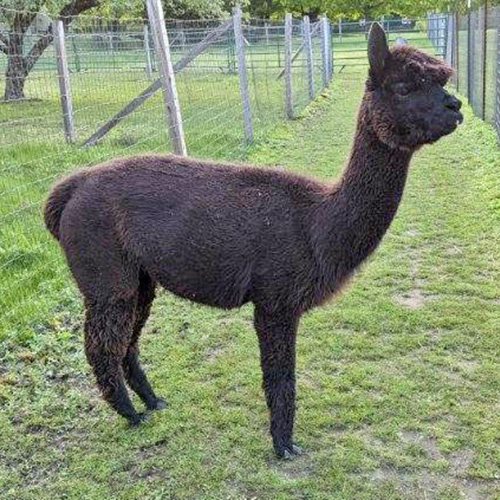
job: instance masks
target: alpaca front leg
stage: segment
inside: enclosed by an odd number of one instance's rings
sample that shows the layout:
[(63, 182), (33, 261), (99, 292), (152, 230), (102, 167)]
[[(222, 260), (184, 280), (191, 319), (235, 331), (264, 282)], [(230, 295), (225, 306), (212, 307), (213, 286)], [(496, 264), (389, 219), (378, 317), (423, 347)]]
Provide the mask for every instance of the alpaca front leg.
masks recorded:
[(270, 414), (270, 428), (275, 451), (279, 457), (290, 458), (295, 454), (301, 454), (302, 450), (293, 442), (293, 429), (295, 410), (295, 343), (299, 317), (288, 312), (271, 312), (260, 306), (256, 306), (254, 321), (259, 340), (263, 378), (263, 385)]

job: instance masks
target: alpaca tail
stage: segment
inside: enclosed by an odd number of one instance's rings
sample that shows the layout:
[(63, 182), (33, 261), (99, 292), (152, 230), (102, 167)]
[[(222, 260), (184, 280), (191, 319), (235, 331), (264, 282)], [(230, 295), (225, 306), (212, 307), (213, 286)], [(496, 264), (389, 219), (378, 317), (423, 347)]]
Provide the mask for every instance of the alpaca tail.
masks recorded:
[(84, 171), (79, 171), (61, 180), (54, 185), (47, 199), (44, 210), (44, 218), (46, 226), (55, 239), (59, 240), (59, 230), (60, 222), (64, 209), (78, 187), (80, 186), (84, 176)]

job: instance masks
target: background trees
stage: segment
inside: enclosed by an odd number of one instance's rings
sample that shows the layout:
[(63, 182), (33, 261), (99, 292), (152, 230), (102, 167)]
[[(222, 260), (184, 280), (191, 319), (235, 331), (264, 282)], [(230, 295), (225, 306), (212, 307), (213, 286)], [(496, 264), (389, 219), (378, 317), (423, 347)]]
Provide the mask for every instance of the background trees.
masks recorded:
[(26, 47), (26, 33), (40, 12), (46, 11), (59, 18), (67, 25), (79, 14), (99, 5), (99, 0), (7, 0), (3, 0), (0, 9), (0, 23), (3, 29), (0, 28), (0, 52), (7, 56), (6, 79), (4, 94), (4, 99), (8, 101), (23, 99), (25, 82), (27, 77), (34, 66), (47, 47), (51, 44), (53, 39), (51, 26), (34, 41), (30, 47)]
[[(53, 40), (51, 26), (35, 37), (27, 37), (27, 33), (37, 17), (37, 13), (48, 13), (53, 18), (61, 18), (67, 27), (75, 17), (85, 12), (109, 18), (137, 17), (145, 15), (145, 0), (0, 0), (0, 57), (7, 56), (5, 79), (4, 100), (13, 101), (25, 98), (24, 90), (26, 79), (40, 57)], [(398, 15), (410, 17), (422, 16), (431, 11), (465, 11), (468, 0), (240, 0), (244, 11), (248, 15), (259, 18), (269, 18), (282, 16), (286, 12), (291, 12), (297, 15), (309, 15), (314, 19), (325, 12), (331, 19), (343, 18), (354, 19), (364, 18), (371, 19), (386, 15)], [(237, 0), (163, 0), (166, 18), (188, 19), (221, 17), (229, 13)]]

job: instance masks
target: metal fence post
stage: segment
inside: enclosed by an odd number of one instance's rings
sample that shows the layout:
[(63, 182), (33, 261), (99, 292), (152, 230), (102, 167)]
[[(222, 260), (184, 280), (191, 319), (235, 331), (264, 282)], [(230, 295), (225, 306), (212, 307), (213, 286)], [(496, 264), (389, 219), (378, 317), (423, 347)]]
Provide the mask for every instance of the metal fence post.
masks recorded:
[(460, 15), (458, 12), (454, 14), (454, 21), (453, 26), (454, 30), (453, 41), (454, 39), (452, 58), (453, 66), (455, 70), (454, 80), (458, 93), (461, 87), (460, 82), (459, 74), (460, 68), (459, 45), (460, 41), (459, 37), (460, 33)]
[(328, 86), (329, 81), (330, 69), (329, 70), (330, 65), (329, 54), (328, 18), (326, 16), (320, 19), (321, 25), (321, 44), (322, 48), (323, 76), (323, 83), (324, 87)]
[(74, 127), (73, 110), (70, 86), (69, 72), (66, 54), (64, 35), (64, 26), (62, 20), (53, 20), (52, 27), (53, 32), (57, 67), (60, 96), (63, 118), (65, 135), (67, 143), (73, 143), (76, 138)]
[(470, 6), (467, 11), (467, 98), (469, 103), (471, 103), (471, 98), (472, 94), (471, 89), (472, 77), (471, 79), (472, 65), (472, 59), (471, 55), (472, 53), (471, 46), (472, 42), (471, 29), (471, 11)]
[(176, 154), (183, 155), (187, 154), (181, 114), (174, 73), (171, 57), (162, 4), (160, 0), (147, 0), (147, 7), (149, 20), (153, 31), (154, 39), (158, 61), (160, 77), (163, 89), (163, 96), (166, 116), (169, 129), (169, 135), (172, 146)]
[(286, 116), (291, 119), (293, 116), (292, 87), (292, 76), (291, 74), (292, 68), (292, 17), (291, 13), (286, 13), (285, 18), (285, 91), (285, 106)]
[(249, 90), (245, 52), (245, 46), (242, 25), (242, 13), (241, 8), (238, 4), (234, 9), (233, 14), (233, 22), (235, 39), (235, 43), (237, 55), (237, 67), (239, 78), (239, 84), (242, 107), (242, 114), (244, 126), (245, 138), (247, 142), (251, 142), (253, 139), (253, 120), (249, 94)]
[(340, 44), (342, 41), (342, 18), (339, 18), (338, 22), (338, 26), (339, 42)]
[(303, 19), (304, 37), (304, 43), (306, 55), (307, 69), (308, 85), (309, 97), (311, 100), (314, 99), (314, 79), (313, 56), (311, 35), (310, 22), (309, 16), (305, 15)]
[(75, 35), (71, 36), (72, 47), (73, 51), (75, 68), (76, 72), (80, 72), (81, 70), (81, 65), (80, 58), (76, 41), (76, 37), (74, 36)]
[(333, 79), (334, 66), (334, 62), (333, 39), (333, 27), (327, 17), (327, 24), (328, 30), (327, 28), (328, 39), (329, 61), (329, 80)]
[(486, 85), (486, 68), (487, 46), (487, 31), (488, 5), (487, 0), (484, 0), (484, 4), (480, 8), (483, 12), (483, 26), (482, 49), (482, 67), (481, 65), (482, 73), (482, 105), (481, 116), (484, 121), (486, 117)]
[[(497, 27), (497, 41), (496, 45), (497, 55), (496, 71), (495, 108), (495, 116), (494, 120), (499, 141), (500, 141), (500, 28)], [(500, 12), (497, 11), (497, 16), (500, 16)], [(496, 8), (500, 10), (500, 6)]]
[(146, 56), (146, 73), (148, 77), (148, 78), (152, 78), (153, 72), (151, 59), (151, 55), (149, 39), (149, 29), (147, 24), (145, 24), (143, 29), (144, 45), (144, 49)]
[(454, 18), (453, 14), (448, 14), (447, 19), (446, 25), (445, 52), (444, 56), (445, 62), (451, 66), (453, 65), (453, 50), (455, 41), (454, 38), (455, 31), (454, 26)]

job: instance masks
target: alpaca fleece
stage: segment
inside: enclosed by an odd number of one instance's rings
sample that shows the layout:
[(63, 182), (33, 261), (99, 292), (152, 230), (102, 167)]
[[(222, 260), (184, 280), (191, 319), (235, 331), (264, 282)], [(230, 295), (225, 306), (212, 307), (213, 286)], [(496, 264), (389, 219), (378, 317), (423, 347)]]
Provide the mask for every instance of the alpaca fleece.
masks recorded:
[(139, 395), (148, 409), (162, 408), (165, 402), (154, 393), (139, 363), (138, 337), (147, 319), (157, 285), (194, 302), (227, 309), (251, 302), (255, 305), (254, 322), (260, 348), (264, 390), (271, 417), (271, 433), (276, 454), (288, 458), (302, 450), (292, 441), (295, 410), (295, 341), (301, 314), (331, 298), (378, 245), (395, 215), (402, 196), (412, 153), (419, 147), (453, 131), (461, 120), (460, 102), (443, 89), (451, 70), (440, 61), (408, 47), (388, 48), (383, 30), (375, 24), (369, 38), (370, 73), (359, 113), (356, 134), (348, 165), (339, 181), (326, 183), (277, 170), (210, 162), (174, 156), (148, 155), (119, 159), (75, 173), (58, 183), (51, 191), (44, 211), (47, 228), (60, 243), (85, 302), (85, 351), (103, 395), (112, 407), (135, 425), (143, 419), (129, 400), (125, 382)]

